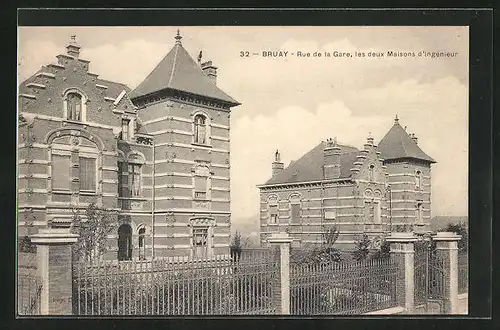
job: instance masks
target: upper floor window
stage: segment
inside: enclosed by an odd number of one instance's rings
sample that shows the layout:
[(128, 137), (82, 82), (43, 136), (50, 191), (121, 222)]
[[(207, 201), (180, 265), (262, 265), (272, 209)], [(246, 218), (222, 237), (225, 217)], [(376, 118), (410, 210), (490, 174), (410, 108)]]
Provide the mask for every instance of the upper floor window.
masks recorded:
[(140, 164), (133, 163), (129, 163), (128, 180), (129, 178), (128, 186), (130, 190), (130, 196), (135, 197), (137, 197), (141, 195), (141, 169), (142, 165)]
[(67, 94), (67, 119), (71, 120), (80, 121), (82, 120), (82, 107), (83, 103), (82, 101), (82, 97), (79, 93), (71, 92)]
[(274, 204), (269, 206), (270, 222), (272, 224), (277, 224), (278, 222), (278, 205), (276, 204)]
[(291, 223), (293, 224), (297, 224), (301, 222), (300, 209), (300, 204), (298, 203), (293, 203), (290, 205), (291, 209)]
[(122, 140), (128, 141), (130, 137), (130, 119), (122, 119)]
[(420, 200), (418, 203), (417, 201), (416, 212), (416, 222), (419, 223), (423, 223), (423, 204)]
[(209, 180), (210, 172), (207, 166), (197, 165), (194, 176), (194, 199), (199, 200), (208, 200), (209, 184)]
[(371, 222), (373, 220), (374, 216), (374, 204), (372, 200), (365, 200), (364, 205), (364, 217), (367, 222)]
[(203, 144), (207, 144), (207, 119), (204, 115), (200, 114), (199, 114), (194, 117), (194, 142), (196, 143)]
[(416, 171), (415, 176), (415, 185), (416, 189), (421, 189), (422, 185), (422, 175), (421, 171)]
[(381, 223), (381, 209), (380, 200), (375, 200), (377, 201), (374, 201), (373, 209), (374, 209), (373, 213), (373, 217), (374, 223), (379, 224)]
[(127, 164), (123, 161), (119, 161), (118, 164), (118, 191), (119, 197), (124, 197), (127, 195), (126, 193), (128, 186), (128, 173), (126, 165)]
[(71, 179), (70, 170), (71, 172), (70, 155), (64, 155), (52, 154), (52, 189), (57, 190), (70, 190)]
[(369, 181), (373, 182), (374, 180), (375, 182), (375, 167), (372, 163), (369, 167)]

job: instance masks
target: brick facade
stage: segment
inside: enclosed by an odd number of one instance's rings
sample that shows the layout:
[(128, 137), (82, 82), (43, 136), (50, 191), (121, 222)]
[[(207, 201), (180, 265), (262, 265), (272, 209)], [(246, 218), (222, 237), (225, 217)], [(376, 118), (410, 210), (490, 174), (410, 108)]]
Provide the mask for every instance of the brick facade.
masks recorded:
[[(129, 226), (131, 232), (132, 258), (138, 258), (139, 232), (143, 233), (141, 245), (146, 257), (170, 255), (189, 255), (193, 253), (193, 224), (209, 228), (207, 245), (210, 253), (228, 253), (230, 220), (230, 149), (229, 145), (230, 107), (240, 103), (215, 98), (209, 93), (194, 94), (166, 86), (153, 93), (143, 95), (130, 90), (126, 85), (101, 79), (96, 74), (89, 72), (89, 62), (79, 58), (79, 47), (73, 39), (67, 47), (67, 54), (57, 55), (57, 63), (44, 66), (19, 86), (18, 176), (19, 184), (19, 236), (30, 235), (55, 223), (71, 221), (73, 208), (84, 210), (90, 202), (117, 212), (117, 229), (122, 225)], [(206, 120), (207, 143), (198, 145), (194, 139), (194, 117), (201, 113)], [(195, 179), (199, 174), (196, 168), (205, 165), (208, 191), (202, 198), (195, 198)], [(81, 168), (82, 158), (90, 158), (90, 172), (95, 164), (94, 182), (79, 182), (87, 169)], [(111, 247), (104, 258), (111, 259), (117, 258), (119, 229), (108, 237)], [(63, 189), (55, 187), (63, 178), (56, 171), (60, 160), (69, 166), (65, 176), (69, 182)], [(196, 79), (206, 79), (213, 85), (216, 70), (212, 67), (208, 78), (200, 68), (191, 68), (204, 77), (188, 76), (196, 87)], [(82, 190), (86, 183), (93, 187), (90, 191)], [(138, 176), (130, 174), (136, 169)], [(183, 65), (190, 65), (184, 58)], [(120, 179), (123, 187), (119, 192)], [(73, 105), (75, 94), (77, 105)]]

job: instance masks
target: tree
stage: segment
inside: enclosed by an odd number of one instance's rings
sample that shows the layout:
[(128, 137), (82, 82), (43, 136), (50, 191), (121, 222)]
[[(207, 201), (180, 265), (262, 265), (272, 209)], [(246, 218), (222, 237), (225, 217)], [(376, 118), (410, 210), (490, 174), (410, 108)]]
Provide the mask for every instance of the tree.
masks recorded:
[(115, 230), (117, 221), (115, 212), (99, 207), (92, 203), (85, 209), (83, 217), (79, 210), (73, 209), (73, 223), (72, 232), (78, 234), (79, 236), (78, 240), (74, 246), (73, 251), (75, 259), (82, 259), (87, 261), (91, 261), (100, 257), (109, 250), (108, 235)]
[(29, 237), (30, 236), (24, 235), (19, 241), (19, 252), (30, 253), (36, 253), (37, 249), (36, 250), (36, 245), (34, 245)]
[(370, 252), (370, 248), (371, 242), (367, 234), (363, 233), (362, 235), (358, 235), (356, 238), (355, 244), (356, 248), (353, 252), (353, 257), (356, 261), (360, 261), (365, 260), (368, 256)]

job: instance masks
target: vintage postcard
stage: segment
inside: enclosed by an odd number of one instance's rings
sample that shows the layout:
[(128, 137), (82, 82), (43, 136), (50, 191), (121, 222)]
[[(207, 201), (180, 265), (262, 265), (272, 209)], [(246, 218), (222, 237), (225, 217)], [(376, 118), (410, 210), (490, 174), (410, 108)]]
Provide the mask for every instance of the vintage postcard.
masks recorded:
[(465, 26), (181, 26), (67, 27), (18, 27), (18, 124), (17, 128), (18, 214), (17, 312), (20, 317), (39, 315), (309, 315), (468, 314), (468, 203), (469, 28)]

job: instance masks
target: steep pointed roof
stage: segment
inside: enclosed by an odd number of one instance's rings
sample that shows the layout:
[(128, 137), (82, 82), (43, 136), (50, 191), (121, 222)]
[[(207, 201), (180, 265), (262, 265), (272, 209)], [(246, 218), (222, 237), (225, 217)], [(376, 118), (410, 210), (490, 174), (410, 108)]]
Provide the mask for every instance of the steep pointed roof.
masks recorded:
[(387, 160), (405, 158), (412, 158), (427, 161), (434, 164), (436, 161), (422, 151), (415, 141), (410, 137), (403, 127), (399, 123), (397, 116), (394, 123), (394, 124), (390, 130), (386, 134), (380, 142), (378, 146), (382, 157)]
[[(265, 185), (279, 184), (284, 183), (297, 183), (324, 180), (323, 172), (324, 160), (324, 150), (326, 142), (323, 141), (300, 158), (292, 163), (282, 171), (267, 181)], [(359, 152), (357, 148), (340, 144), (338, 145), (341, 149), (340, 162), (340, 178), (348, 178), (352, 175), (350, 170), (353, 166), (353, 163), (357, 160), (357, 156)]]
[(153, 93), (165, 89), (171, 89), (195, 94), (226, 102), (232, 105), (237, 105), (241, 104), (221, 90), (202, 70), (185, 49), (182, 45), (180, 41), (182, 37), (178, 34), (176, 37), (176, 42), (174, 46), (170, 51), (159, 63), (147, 77), (131, 92), (130, 97), (135, 98)]

